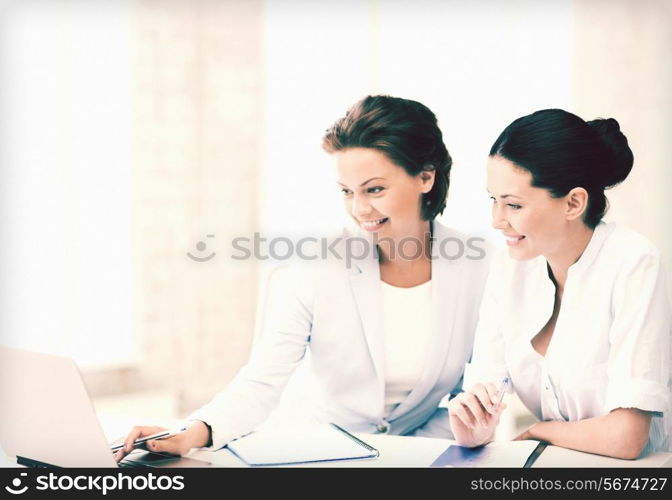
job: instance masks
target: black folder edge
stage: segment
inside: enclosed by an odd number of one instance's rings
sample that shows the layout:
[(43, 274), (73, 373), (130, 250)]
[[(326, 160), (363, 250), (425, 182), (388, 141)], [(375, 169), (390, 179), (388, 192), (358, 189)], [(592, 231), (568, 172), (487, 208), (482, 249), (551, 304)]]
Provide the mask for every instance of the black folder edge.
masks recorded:
[(547, 447), (548, 443), (541, 441), (529, 456), (522, 468), (531, 468), (534, 463), (542, 453), (545, 449)]
[(276, 466), (297, 465), (313, 463), (332, 462), (353, 461), (375, 459), (379, 457), (379, 451), (350, 433), (346, 430), (334, 423), (328, 424), (364, 448), (369, 451), (370, 455), (359, 457), (333, 458), (327, 459), (318, 459), (305, 461), (295, 462), (252, 463), (247, 462), (230, 447), (227, 446), (227, 449), (240, 460), (247, 465), (251, 467), (267, 467)]

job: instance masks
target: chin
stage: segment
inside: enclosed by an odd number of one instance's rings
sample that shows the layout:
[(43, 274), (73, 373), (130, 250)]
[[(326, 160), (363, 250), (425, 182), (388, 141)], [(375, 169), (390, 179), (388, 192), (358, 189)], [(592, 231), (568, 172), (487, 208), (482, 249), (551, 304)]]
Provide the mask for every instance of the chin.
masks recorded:
[(524, 261), (532, 259), (538, 256), (539, 254), (521, 249), (513, 248), (508, 248), (508, 254), (512, 259), (520, 261)]
[(380, 240), (384, 238), (391, 238), (390, 232), (386, 230), (388, 228), (382, 228), (379, 230), (371, 233), (375, 239)]

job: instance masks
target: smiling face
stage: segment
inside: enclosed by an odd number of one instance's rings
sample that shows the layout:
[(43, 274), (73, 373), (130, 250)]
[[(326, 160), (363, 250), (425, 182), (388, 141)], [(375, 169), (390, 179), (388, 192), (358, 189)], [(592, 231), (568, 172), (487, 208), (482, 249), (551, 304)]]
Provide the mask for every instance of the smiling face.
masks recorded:
[(378, 234), (379, 238), (388, 237), (397, 240), (410, 235), (419, 235), (428, 222), (421, 218), (421, 204), (422, 194), (429, 192), (433, 186), (434, 172), (424, 172), (417, 176), (411, 176), (401, 167), (391, 162), (385, 154), (377, 150), (368, 148), (350, 148), (334, 153), (337, 161), (338, 183), (343, 193), (345, 207), (348, 213), (363, 230)]
[(493, 201), (492, 214), (494, 228), (500, 230), (506, 238), (510, 256), (518, 260), (527, 260), (541, 255), (550, 256), (560, 253), (572, 225), (576, 224), (577, 218), (567, 197), (553, 198), (548, 190), (532, 186), (532, 175), (505, 158), (494, 156), (487, 159), (487, 188)]

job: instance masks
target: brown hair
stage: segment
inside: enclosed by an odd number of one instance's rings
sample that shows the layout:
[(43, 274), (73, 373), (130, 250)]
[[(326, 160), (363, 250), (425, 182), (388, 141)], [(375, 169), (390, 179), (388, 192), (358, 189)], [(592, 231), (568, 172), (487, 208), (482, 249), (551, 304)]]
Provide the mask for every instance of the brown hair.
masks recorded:
[(430, 109), (418, 102), (385, 95), (366, 96), (349, 109), (346, 115), (338, 120), (327, 130), (322, 143), (323, 149), (329, 153), (357, 147), (375, 149), (385, 154), (392, 162), (401, 167), (411, 176), (418, 176), (424, 171), (435, 171), (435, 180), (431, 190), (423, 195), (421, 213), (424, 220), (432, 220), (445, 209), (452, 160), (444, 144), (436, 117)]

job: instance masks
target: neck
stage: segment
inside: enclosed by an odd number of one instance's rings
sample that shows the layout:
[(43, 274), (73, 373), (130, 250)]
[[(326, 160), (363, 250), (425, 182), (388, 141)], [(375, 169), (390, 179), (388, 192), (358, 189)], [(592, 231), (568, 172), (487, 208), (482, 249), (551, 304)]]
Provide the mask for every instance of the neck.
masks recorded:
[(402, 269), (411, 269), (416, 266), (430, 260), (431, 250), (431, 246), (430, 221), (422, 221), (414, 230), (407, 233), (402, 236), (383, 237), (379, 239), (377, 243), (380, 254), (380, 264), (393, 266)]
[(578, 261), (588, 245), (590, 241), (594, 231), (586, 226), (582, 222), (574, 228), (570, 230), (557, 250), (551, 254), (545, 256), (551, 271), (553, 280), (558, 290), (563, 291), (565, 285), (569, 268)]

